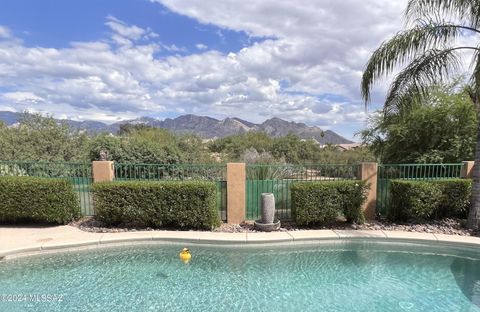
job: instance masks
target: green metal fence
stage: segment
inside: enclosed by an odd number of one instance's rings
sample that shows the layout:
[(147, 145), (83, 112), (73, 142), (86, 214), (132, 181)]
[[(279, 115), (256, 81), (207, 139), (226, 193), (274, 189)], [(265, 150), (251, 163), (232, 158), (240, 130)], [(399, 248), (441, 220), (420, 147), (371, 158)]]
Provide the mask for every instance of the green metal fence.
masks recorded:
[[(261, 193), (274, 193), (276, 200), (276, 210), (277, 218), (285, 220), (291, 219), (291, 197), (290, 188), (292, 184), (298, 181), (317, 181), (352, 180), (357, 179), (358, 165), (329, 165), (325, 164), (305, 165), (247, 165), (246, 198), (246, 218), (251, 220), (260, 218)], [(143, 164), (115, 163), (115, 180), (162, 180), (166, 181), (185, 180), (203, 180), (216, 182), (217, 188), (217, 206), (222, 220), (227, 220), (227, 196), (226, 165), (222, 164)], [(94, 215), (94, 210), (90, 187), (92, 183), (92, 163), (44, 162), (10, 161), (0, 161), (0, 176), (30, 176), (52, 178), (65, 178), (72, 182), (79, 199), (83, 215)], [(433, 180), (438, 179), (461, 178), (462, 163), (454, 164), (380, 164), (378, 168), (376, 213), (380, 217), (385, 216), (389, 208), (390, 188), (390, 181), (394, 179), (415, 180)]]
[(69, 180), (73, 183), (76, 192), (78, 196), (81, 208), (82, 214), (88, 216), (94, 214), (93, 203), (90, 191), (90, 187), (92, 182), (92, 163), (86, 163), (54, 162), (38, 162), (16, 161), (0, 161), (0, 176), (29, 176), (51, 178), (63, 178)]
[(377, 188), (377, 193), (376, 212), (378, 217), (386, 216), (386, 214), (390, 206), (390, 181), (394, 179), (409, 180), (429, 180), (446, 179), (461, 178), (462, 167), (462, 163), (457, 163), (453, 164), (382, 164), (378, 165)]
[(285, 220), (291, 219), (291, 197), (290, 188), (293, 183), (300, 181), (323, 181), (346, 180), (355, 180), (357, 177), (358, 165), (329, 165), (325, 164), (307, 165), (247, 165), (246, 198), (246, 218), (250, 220), (259, 219), (261, 212), (261, 193), (273, 193), (275, 197), (276, 207), (276, 217)]
[(222, 220), (226, 221), (227, 215), (227, 198), (226, 175), (226, 165), (222, 164), (145, 164), (123, 163), (115, 163), (115, 181), (167, 181), (190, 180), (199, 180), (216, 182), (217, 190), (217, 206)]

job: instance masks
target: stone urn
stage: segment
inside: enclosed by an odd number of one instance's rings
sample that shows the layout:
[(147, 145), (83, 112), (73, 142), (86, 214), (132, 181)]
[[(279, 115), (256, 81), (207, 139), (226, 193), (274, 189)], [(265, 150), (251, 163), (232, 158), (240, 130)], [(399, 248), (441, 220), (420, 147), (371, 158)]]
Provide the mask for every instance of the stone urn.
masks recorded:
[(275, 231), (280, 229), (280, 221), (275, 219), (275, 199), (273, 193), (261, 193), (261, 219), (254, 222), (254, 226), (256, 230), (269, 232), (271, 231)]

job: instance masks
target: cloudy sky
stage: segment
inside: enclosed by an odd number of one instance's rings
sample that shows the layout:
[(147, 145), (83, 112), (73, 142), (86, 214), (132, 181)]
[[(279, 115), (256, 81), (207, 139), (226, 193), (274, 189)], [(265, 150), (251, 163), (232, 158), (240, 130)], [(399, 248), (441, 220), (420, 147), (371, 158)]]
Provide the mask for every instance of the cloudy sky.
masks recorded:
[[(349, 138), (365, 124), (366, 115), (359, 91), (360, 79), (365, 64), (374, 49), (402, 27), (402, 13), (407, 0), (314, 0), (310, 1), (272, 0), (73, 0), (67, 1), (45, 0), (17, 0), (3, 2), (0, 12), (0, 110), (19, 111), (28, 110), (53, 114), (55, 117), (110, 122), (144, 116), (163, 118), (189, 113), (220, 118), (232, 116), (259, 123), (273, 116), (331, 129)], [(380, 107), (385, 89), (383, 84), (375, 89), (371, 111)]]

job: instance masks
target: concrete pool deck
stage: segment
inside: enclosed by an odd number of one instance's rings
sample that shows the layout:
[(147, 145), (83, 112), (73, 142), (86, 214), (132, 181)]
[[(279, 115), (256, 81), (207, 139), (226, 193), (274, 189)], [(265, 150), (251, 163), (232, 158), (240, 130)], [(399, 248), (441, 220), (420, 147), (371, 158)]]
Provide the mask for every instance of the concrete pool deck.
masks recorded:
[(480, 237), (396, 231), (368, 230), (313, 230), (285, 231), (266, 233), (260, 232), (248, 233), (234, 233), (187, 231), (145, 231), (110, 233), (94, 233), (83, 231), (75, 227), (66, 225), (67, 226), (39, 227), (18, 227), (8, 226), (0, 227), (0, 258), (7, 258), (20, 255), (34, 254), (58, 250), (69, 250), (81, 248), (96, 248), (116, 244), (131, 244), (141, 242), (153, 242), (199, 244), (231, 245), (240, 246), (253, 246), (260, 244), (283, 244), (325, 241), (338, 241), (354, 239), (374, 239), (390, 242), (401, 241), (439, 243), (454, 245), (464, 245), (480, 247)]

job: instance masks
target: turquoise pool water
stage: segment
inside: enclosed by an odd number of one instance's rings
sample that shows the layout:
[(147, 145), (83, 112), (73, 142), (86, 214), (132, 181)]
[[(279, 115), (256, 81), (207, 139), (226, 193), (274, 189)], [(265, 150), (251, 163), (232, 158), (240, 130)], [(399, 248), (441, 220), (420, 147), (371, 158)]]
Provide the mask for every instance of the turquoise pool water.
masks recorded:
[(0, 311), (238, 311), (480, 311), (480, 250), (401, 244), (397, 245), (368, 242), (341, 243), (299, 247), (225, 248), (189, 246), (194, 256), (189, 264), (182, 263), (177, 257), (182, 246), (160, 245), (139, 245), (131, 247), (119, 247), (19, 258), (0, 262)]

